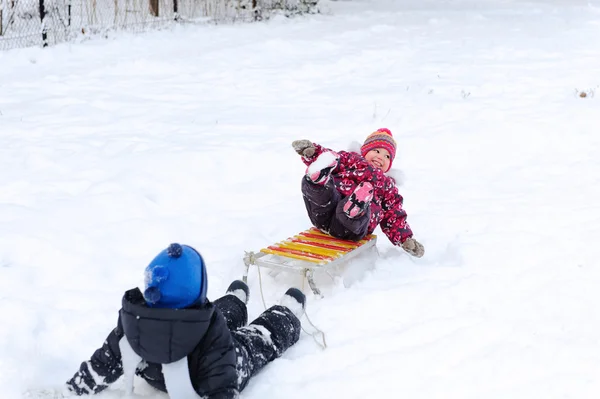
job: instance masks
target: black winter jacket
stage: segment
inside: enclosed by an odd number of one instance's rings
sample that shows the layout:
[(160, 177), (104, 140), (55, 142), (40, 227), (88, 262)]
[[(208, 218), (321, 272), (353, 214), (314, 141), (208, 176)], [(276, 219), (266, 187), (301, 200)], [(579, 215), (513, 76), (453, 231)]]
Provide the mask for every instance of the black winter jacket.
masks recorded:
[(193, 387), (200, 397), (212, 399), (232, 399), (238, 397), (236, 362), (236, 356), (233, 339), (221, 312), (210, 301), (196, 307), (182, 309), (160, 309), (147, 307), (141, 291), (136, 288), (126, 292), (123, 298), (117, 326), (109, 335), (102, 347), (95, 352), (90, 360), (81, 364), (79, 371), (66, 385), (77, 395), (82, 395), (100, 392), (118, 379), (123, 373), (119, 340), (127, 339), (132, 348), (143, 360), (135, 372), (156, 389), (166, 392), (166, 388), (161, 365), (174, 362), (187, 356), (190, 378)]

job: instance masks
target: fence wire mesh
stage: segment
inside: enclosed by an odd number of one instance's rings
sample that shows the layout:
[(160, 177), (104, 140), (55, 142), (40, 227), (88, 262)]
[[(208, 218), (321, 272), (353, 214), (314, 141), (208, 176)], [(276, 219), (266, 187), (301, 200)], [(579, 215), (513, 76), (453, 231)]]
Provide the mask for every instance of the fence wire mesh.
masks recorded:
[(17, 47), (46, 46), (112, 30), (144, 31), (180, 21), (195, 21), (199, 20), (228, 21), (238, 20), (249, 21), (265, 18), (272, 10), (281, 10), (286, 13), (297, 13), (316, 12), (317, 0), (0, 0), (0, 51)]

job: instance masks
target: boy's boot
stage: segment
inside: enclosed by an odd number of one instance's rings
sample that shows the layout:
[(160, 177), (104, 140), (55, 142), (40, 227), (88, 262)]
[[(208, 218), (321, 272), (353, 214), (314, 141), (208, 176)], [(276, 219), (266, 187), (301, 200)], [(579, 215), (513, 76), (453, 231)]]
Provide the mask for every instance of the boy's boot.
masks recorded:
[(354, 191), (349, 197), (343, 208), (344, 213), (350, 218), (355, 218), (363, 215), (366, 210), (370, 204), (373, 197), (374, 187), (368, 182), (361, 182)]
[(306, 297), (303, 292), (296, 288), (289, 288), (283, 296), (280, 301), (280, 305), (286, 307), (299, 319), (301, 318), (304, 313), (306, 304)]
[(229, 286), (226, 292), (227, 295), (231, 295), (235, 296), (239, 299), (245, 304), (247, 304), (249, 299), (249, 289), (248, 285), (244, 282), (240, 280), (234, 280)]
[(311, 182), (318, 185), (325, 185), (329, 181), (332, 170), (338, 165), (339, 159), (339, 155), (332, 151), (328, 151), (320, 154), (317, 158), (313, 163), (309, 165), (306, 171), (306, 178)]

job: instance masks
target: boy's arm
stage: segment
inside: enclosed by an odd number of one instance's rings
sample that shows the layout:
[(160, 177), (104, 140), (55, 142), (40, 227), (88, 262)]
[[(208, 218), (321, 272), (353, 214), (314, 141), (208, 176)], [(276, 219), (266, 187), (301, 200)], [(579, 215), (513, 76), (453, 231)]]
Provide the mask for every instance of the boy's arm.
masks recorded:
[(200, 397), (210, 399), (236, 399), (239, 397), (238, 384), (238, 376), (236, 368), (237, 359), (235, 347), (231, 337), (231, 333), (227, 329), (224, 319), (222, 323), (218, 323), (216, 327), (209, 336), (204, 337), (207, 350), (202, 352), (200, 356), (191, 358), (190, 368), (195, 369), (197, 374), (193, 377), (196, 383), (196, 391)]
[(117, 380), (123, 373), (121, 354), (119, 347), (119, 342), (123, 337), (123, 332), (119, 322), (118, 326), (110, 333), (101, 348), (97, 349), (88, 361), (81, 363), (79, 370), (66, 384), (68, 391), (77, 396), (97, 394), (102, 391)]

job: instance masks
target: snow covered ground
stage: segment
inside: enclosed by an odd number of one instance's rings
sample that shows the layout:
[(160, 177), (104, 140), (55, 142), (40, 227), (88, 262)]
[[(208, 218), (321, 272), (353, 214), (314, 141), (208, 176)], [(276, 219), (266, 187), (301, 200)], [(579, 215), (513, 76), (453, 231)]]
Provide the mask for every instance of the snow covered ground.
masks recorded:
[[(267, 367), (243, 392), (242, 398), (416, 398), (505, 399), (596, 398), (600, 392), (600, 250), (597, 241), (600, 237), (600, 4), (586, 1), (424, 1), (329, 2), (324, 15), (235, 26), (187, 26), (135, 36), (120, 34), (108, 40), (0, 52), (0, 396), (4, 399), (20, 398), (26, 390), (60, 385), (69, 378), (114, 327), (123, 291), (142, 282), (142, 270), (155, 254), (174, 241), (194, 245), (209, 265), (209, 298), (220, 297), (230, 281), (243, 275), (243, 250), (256, 250), (309, 227), (298, 186), (305, 168), (289, 145), (293, 139), (307, 138), (338, 150), (380, 127), (391, 128), (400, 145), (394, 166), (406, 176), (401, 190), (414, 234), (426, 247), (425, 258), (415, 260), (391, 245), (379, 229), (379, 259), (352, 262), (341, 278), (319, 277), (325, 293), (323, 300), (309, 294), (308, 315), (326, 334), (328, 348), (322, 351), (308, 334), (281, 358)], [(287, 288), (301, 281), (284, 273), (274, 277), (263, 271), (262, 286), (267, 305), (274, 304)], [(254, 317), (263, 310), (258, 272), (252, 268), (250, 313)], [(165, 398), (140, 384), (137, 394), (152, 399)], [(118, 397), (113, 391), (99, 396)]]

